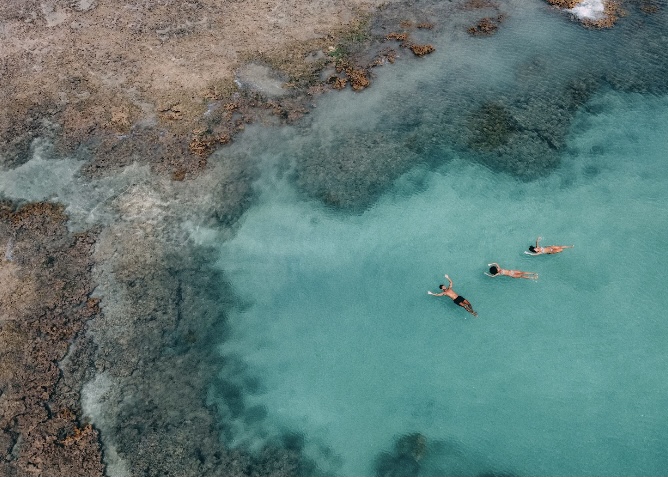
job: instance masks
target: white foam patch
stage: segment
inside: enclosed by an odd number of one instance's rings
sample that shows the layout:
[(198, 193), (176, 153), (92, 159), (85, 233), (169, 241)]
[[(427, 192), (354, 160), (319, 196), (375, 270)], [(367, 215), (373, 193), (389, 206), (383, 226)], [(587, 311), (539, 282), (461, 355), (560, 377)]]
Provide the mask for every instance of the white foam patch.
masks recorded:
[(89, 419), (94, 425), (100, 429), (104, 437), (104, 459), (106, 466), (106, 474), (110, 477), (124, 477), (131, 475), (128, 464), (118, 455), (116, 448), (114, 444), (109, 437), (111, 429), (105, 411), (105, 403), (109, 392), (113, 389), (114, 383), (108, 373), (103, 372), (98, 374), (91, 380), (82, 386), (81, 397), (81, 404), (84, 417)]
[(112, 381), (107, 373), (101, 373), (96, 375), (93, 379), (84, 385), (81, 392), (81, 404), (84, 417), (88, 417), (95, 423), (103, 421), (103, 415), (102, 411), (104, 398), (107, 393), (112, 387)]
[(573, 8), (566, 10), (581, 20), (592, 20), (594, 21), (602, 19), (605, 15), (605, 4), (604, 0), (584, 0)]

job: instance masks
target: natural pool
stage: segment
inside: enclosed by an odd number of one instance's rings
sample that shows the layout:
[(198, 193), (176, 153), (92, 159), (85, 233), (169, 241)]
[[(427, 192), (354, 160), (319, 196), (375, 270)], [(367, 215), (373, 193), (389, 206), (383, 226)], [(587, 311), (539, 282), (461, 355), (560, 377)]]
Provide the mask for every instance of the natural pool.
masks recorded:
[[(235, 238), (220, 245), (220, 263), (241, 299), (219, 348), (228, 365), (220, 371), (224, 384), (241, 390), (243, 404), (224, 414), (230, 443), (251, 446), (288, 434), (324, 475), (493, 475), (657, 475), (665, 472), (668, 414), (666, 377), (668, 326), (660, 278), (668, 263), (663, 250), (668, 232), (668, 101), (665, 96), (624, 92), (607, 87), (615, 56), (628, 32), (589, 32), (534, 6), (513, 12), (508, 28), (483, 44), (443, 39), (443, 55), (420, 71), (406, 67), (384, 72), (368, 95), (326, 98), (308, 128), (252, 132), (236, 149), (260, 158), (264, 171), (257, 185), (260, 200), (244, 217)], [(530, 178), (498, 171), (487, 156), (459, 148), (456, 136), (483, 101), (498, 101), (539, 130), (535, 142), (510, 139), (508, 157), (526, 156), (540, 169), (541, 121), (565, 121), (553, 141), (563, 141), (556, 158)], [(335, 210), (303, 194), (304, 190), (317, 197), (351, 192), (330, 178), (334, 167), (344, 171), (346, 147), (367, 148), (355, 160), (369, 163), (354, 192), (360, 196), (374, 189), (370, 207)], [(559, 97), (561, 86), (580, 74), (594, 78), (598, 85), (576, 112)], [(436, 291), (446, 272), (454, 279), (454, 290), (469, 299), (480, 315), (476, 320), (448, 299), (428, 297), (426, 290)], [(484, 277), (487, 262), (540, 273), (538, 282)], [(554, 256), (530, 257), (522, 253), (541, 234), (546, 244), (575, 244), (575, 248)], [(410, 137), (429, 138), (431, 147), (410, 148)], [(404, 174), (394, 182), (382, 176), (386, 167)], [(405, 436), (409, 450), (394, 450), (399, 437)], [(580, 57), (563, 47), (580, 42)], [(230, 408), (213, 389), (212, 399)], [(395, 167), (408, 154), (411, 164)], [(325, 182), (312, 188), (305, 181)]]
[[(319, 97), (314, 112), (293, 126), (282, 128), (249, 127), (243, 136), (210, 158), (210, 167), (199, 177), (179, 183), (154, 175), (147, 166), (131, 165), (118, 174), (94, 180), (79, 173), (87, 158), (53, 158), (47, 143), (36, 142), (32, 160), (2, 173), (0, 194), (8, 199), (64, 203), (72, 231), (105, 226), (115, 234), (159, 235), (183, 252), (198, 255), (190, 270), (145, 284), (146, 296), (178, 279), (180, 290), (203, 286), (201, 304), (191, 292), (181, 330), (105, 328), (111, 344), (166, 333), (164, 354), (188, 363), (175, 371), (168, 360), (144, 365), (156, 378), (142, 391), (182, 412), (169, 420), (170, 450), (191, 439), (192, 421), (179, 432), (177, 423), (202, 414), (199, 401), (173, 388), (168, 374), (187, 367), (197, 379), (202, 369), (218, 365), (208, 352), (213, 341), (224, 365), (210, 387), (209, 402), (219, 406), (224, 445), (266, 451), (266, 444), (278, 443), (277, 455), (259, 460), (280, 469), (284, 448), (304, 454), (304, 475), (663, 475), (667, 466), (666, 296), (660, 279), (668, 261), (663, 252), (668, 231), (668, 61), (667, 2), (651, 15), (634, 12), (609, 31), (586, 30), (541, 1), (512, 0), (500, 2), (506, 18), (494, 37), (469, 38), (462, 17), (433, 18), (435, 54), (378, 69), (373, 87), (359, 95), (348, 91)], [(103, 396), (115, 387), (100, 378), (85, 388), (84, 404), (107, 444), (107, 460), (113, 464), (113, 444), (122, 444), (124, 455), (141, 454), (126, 438), (134, 429), (114, 422), (118, 415), (149, 429), (157, 412), (123, 399), (142, 387), (123, 389), (118, 400)], [(254, 173), (255, 164), (261, 165), (254, 204), (236, 224), (217, 210), (235, 210), (235, 187)], [(480, 316), (474, 319), (446, 298), (427, 297), (427, 290), (436, 291), (446, 272), (454, 279), (454, 289), (470, 300)], [(540, 273), (538, 282), (484, 276), (487, 262)], [(522, 253), (541, 234), (546, 244), (576, 244), (559, 256), (530, 257)], [(114, 308), (123, 297), (104, 284), (105, 270), (99, 291), (105, 313), (137, 318)], [(219, 443), (203, 430), (192, 448), (197, 462), (202, 442), (215, 450)], [(112, 476), (128, 473), (121, 459), (106, 469)], [(210, 248), (216, 250), (218, 271), (211, 273)], [(178, 268), (176, 257), (169, 255), (161, 265)], [(134, 266), (132, 255), (114, 271)], [(4, 254), (11, 259), (11, 241)]]

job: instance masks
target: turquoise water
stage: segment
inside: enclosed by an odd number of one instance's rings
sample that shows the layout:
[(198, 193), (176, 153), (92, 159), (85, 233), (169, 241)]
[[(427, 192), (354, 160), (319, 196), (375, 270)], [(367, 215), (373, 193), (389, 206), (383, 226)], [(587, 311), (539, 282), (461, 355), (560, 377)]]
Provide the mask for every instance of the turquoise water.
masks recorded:
[[(347, 216), (332, 212), (316, 202), (302, 200), (284, 180), (269, 183), (260, 203), (248, 213), (236, 238), (223, 246), (221, 261), (247, 305), (232, 318), (232, 337), (220, 347), (224, 355), (240, 356), (263, 386), (259, 393), (247, 397), (247, 405), (265, 408), (268, 418), (257, 428), (242, 425), (235, 436), (240, 442), (288, 429), (302, 434), (318, 458), (325, 458), (317, 447), (326, 444), (339, 459), (329, 459), (324, 469), (342, 475), (371, 475), (374, 455), (391, 446), (392, 436), (421, 431), (429, 441), (454, 441), (468, 457), (463, 463), (446, 458), (428, 464), (449, 473), (475, 474), (490, 470), (543, 475), (659, 475), (665, 470), (668, 415), (666, 379), (668, 326), (664, 311), (668, 305), (660, 278), (668, 263), (663, 250), (668, 232), (668, 168), (665, 145), (655, 139), (668, 136), (668, 101), (612, 93), (595, 98), (602, 113), (579, 117), (569, 142), (570, 153), (556, 175), (526, 184), (456, 159), (441, 171), (416, 170), (406, 176), (371, 209), (360, 215)], [(426, 290), (436, 290), (444, 272), (453, 277), (455, 290), (469, 299), (480, 316), (475, 320), (449, 300), (427, 297)], [(489, 261), (541, 274), (537, 282), (483, 276)], [(574, 249), (555, 256), (528, 257), (521, 252), (540, 234), (546, 243), (576, 244)], [(413, 194), (416, 175), (425, 189)]]
[[(556, 44), (596, 34), (540, 10), (527, 9), (506, 33), (488, 41), (486, 69), (499, 75), (476, 75), (475, 80), (438, 79), (438, 69), (448, 62), (461, 76), (482, 43), (461, 41), (460, 50), (436, 60), (421, 73), (407, 66), (383, 74), (368, 95), (341, 95), (323, 100), (311, 123), (300, 128), (253, 132), (236, 148), (262, 160), (257, 204), (246, 213), (235, 238), (220, 245), (220, 262), (240, 298), (219, 349), (229, 364), (220, 371), (223, 382), (243, 390), (243, 410), (231, 410), (223, 416), (230, 444), (260, 447), (263, 442), (291, 434), (322, 475), (402, 475), (402, 464), (424, 475), (663, 475), (668, 467), (668, 399), (667, 298), (661, 278), (668, 266), (664, 250), (668, 233), (668, 97), (598, 88), (566, 125), (557, 165), (530, 181), (497, 171), (473, 152), (460, 149), (452, 138), (462, 110), (444, 126), (444, 105), (474, 108), (481, 97), (533, 95), (568, 78), (549, 76), (557, 68), (547, 59), (535, 60), (535, 55), (550, 55)], [(303, 163), (326, 165), (333, 144), (359, 140), (358, 129), (395, 132), (376, 148), (391, 169), (392, 152), (405, 148), (405, 133), (434, 138), (429, 152), (405, 149), (413, 161), (397, 169), (406, 171), (365, 208), (343, 212), (304, 194)], [(415, 433), (425, 436), (424, 457), (379, 471), (379, 458), (393, 451), (397, 438)], [(421, 113), (411, 126), (382, 119), (402, 102), (389, 95), (399, 79), (420, 75), (432, 80), (422, 94), (412, 81), (404, 81), (404, 109)], [(436, 291), (446, 272), (453, 278), (455, 291), (469, 299), (480, 317), (473, 318), (446, 298), (428, 297), (427, 290)], [(494, 261), (505, 267), (539, 272), (538, 281), (485, 277), (486, 264)], [(544, 244), (576, 245), (560, 255), (531, 257), (522, 253), (540, 234)], [(544, 65), (531, 81), (517, 69), (530, 63)], [(584, 49), (593, 54), (610, 39), (605, 31)], [(585, 58), (564, 68), (575, 74), (590, 63)], [(527, 17), (536, 23), (525, 30)], [(370, 167), (366, 175), (383, 169)]]

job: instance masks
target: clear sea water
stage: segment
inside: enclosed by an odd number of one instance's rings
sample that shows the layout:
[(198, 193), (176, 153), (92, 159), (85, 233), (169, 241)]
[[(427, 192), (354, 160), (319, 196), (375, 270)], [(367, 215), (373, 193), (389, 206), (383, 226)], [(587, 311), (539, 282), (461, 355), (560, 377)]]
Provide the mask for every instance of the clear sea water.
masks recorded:
[[(417, 460), (419, 475), (665, 475), (668, 470), (668, 324), (663, 279), (668, 262), (668, 97), (601, 86), (569, 121), (557, 168), (529, 182), (482, 166), (472, 152), (448, 146), (451, 132), (438, 136), (444, 116), (454, 124), (483, 99), (543, 97), (552, 102), (549, 90), (581, 74), (623, 77), (620, 64), (635, 62), (636, 67), (656, 68), (642, 56), (620, 57), (620, 51), (632, 52), (632, 27), (621, 25), (610, 31), (588, 31), (537, 1), (506, 4), (510, 18), (494, 38), (472, 39), (451, 31), (435, 42), (438, 52), (419, 65), (399, 63), (380, 72), (372, 89), (362, 94), (342, 93), (323, 98), (309, 124), (280, 130), (253, 129), (229, 153), (245, 153), (260, 158), (264, 172), (256, 185), (260, 200), (244, 216), (236, 237), (220, 245), (220, 261), (242, 302), (232, 314), (228, 334), (221, 338), (220, 351), (230, 365), (221, 370), (221, 378), (244, 388), (245, 414), (225, 418), (229, 443), (253, 447), (285, 434), (296, 435), (322, 475), (377, 475), (379, 456), (392, 452), (399, 437), (419, 432), (425, 439), (424, 455)], [(345, 143), (360, 130), (388, 132), (382, 150), (400, 149), (406, 134), (428, 131), (439, 143), (364, 209), (347, 212), (331, 208), (296, 188), (290, 164), (306, 150), (327, 162), (332, 144)], [(455, 291), (469, 299), (480, 317), (474, 318), (445, 298), (429, 297), (426, 290), (436, 291), (446, 272), (453, 278)], [(483, 273), (492, 260), (505, 267), (539, 272), (538, 281), (486, 277)], [(560, 255), (532, 257), (522, 253), (540, 234), (544, 244), (576, 245)], [(410, 115), (412, 124), (402, 129), (401, 118)], [(385, 471), (387, 475), (402, 475), (399, 467)], [(660, 20), (648, 29), (666, 28)]]
[[(74, 230), (121, 220), (155, 221), (186, 243), (186, 233), (198, 243), (219, 248), (219, 266), (238, 296), (218, 346), (224, 364), (208, 398), (220, 407), (226, 445), (260, 449), (269, 442), (289, 442), (317, 465), (309, 474), (346, 476), (541, 475), (651, 476), (668, 474), (668, 298), (663, 286), (668, 254), (668, 3), (657, 0), (658, 12), (645, 15), (634, 9), (610, 31), (587, 30), (539, 0), (499, 1), (507, 18), (493, 37), (469, 38), (461, 15), (431, 19), (438, 27), (423, 38), (436, 46), (434, 55), (377, 69), (373, 86), (359, 95), (348, 90), (319, 97), (315, 111), (295, 126), (281, 128), (251, 127), (231, 146), (214, 155), (208, 176), (180, 184), (154, 177), (147, 167), (131, 166), (118, 175), (93, 182), (77, 175), (82, 160), (49, 158), (48, 146), (36, 147), (33, 160), (0, 175), (0, 193), (6, 198), (65, 202)], [(261, 165), (256, 202), (241, 218), (234, 236), (204, 227), (218, 176), (225, 177), (226, 158), (239, 153)], [(526, 136), (508, 146), (503, 165), (466, 147), (473, 117), (486, 105), (502, 105)], [(457, 292), (469, 299), (480, 316), (474, 318), (447, 298), (430, 297), (448, 273)], [(488, 262), (539, 273), (538, 281), (485, 277)], [(576, 245), (560, 255), (531, 257), (522, 253), (540, 234), (544, 244)], [(334, 208), (323, 197), (350, 198), (355, 208)], [(132, 208), (118, 209), (115, 200), (129, 190)], [(179, 203), (190, 215), (184, 224), (178, 214), (164, 218)], [(581, 81), (591, 87), (572, 90)]]

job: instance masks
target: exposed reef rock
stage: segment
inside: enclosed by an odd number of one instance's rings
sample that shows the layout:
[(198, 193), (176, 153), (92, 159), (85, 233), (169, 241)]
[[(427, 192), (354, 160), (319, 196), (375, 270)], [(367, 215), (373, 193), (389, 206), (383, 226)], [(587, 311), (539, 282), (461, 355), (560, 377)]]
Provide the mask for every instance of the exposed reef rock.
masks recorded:
[[(338, 2), (292, 2), (272, 4), (256, 0), (241, 3), (231, 0), (132, 2), (120, 9), (112, 0), (89, 2), (43, 2), (36, 0), (7, 0), (0, 5), (0, 70), (3, 80), (0, 91), (8, 106), (0, 111), (0, 141), (5, 145), (0, 152), (0, 167), (14, 167), (29, 159), (31, 142), (38, 136), (53, 139), (58, 153), (68, 155), (84, 149), (95, 164), (84, 171), (98, 176), (127, 165), (128, 161), (148, 162), (156, 172), (179, 179), (197, 174), (206, 164), (205, 157), (214, 150), (214, 145), (228, 142), (250, 121), (263, 120), (268, 101), (281, 97), (281, 107), (289, 112), (284, 119), (295, 119), (312, 100), (313, 86), (327, 87), (318, 75), (325, 65), (343, 57), (357, 68), (367, 66), (351, 60), (357, 48), (366, 42), (364, 26), (370, 7), (383, 2), (354, 0), (342, 7)], [(233, 95), (248, 98), (229, 119), (212, 114), (222, 103), (233, 101)], [(199, 138), (193, 143), (192, 131), (210, 131), (210, 138)], [(324, 53), (330, 45), (340, 49), (335, 58)], [(351, 83), (359, 88), (362, 80)]]
[(473, 26), (468, 28), (467, 31), (470, 34), (474, 36), (484, 36), (491, 35), (497, 32), (500, 23), (505, 19), (505, 15), (499, 15), (494, 18), (485, 17), (480, 20)]
[[(401, 42), (401, 47), (410, 49), (415, 56), (421, 57), (431, 53), (435, 51), (435, 49), (432, 45), (426, 44), (417, 44), (412, 42), (409, 38), (409, 34), (405, 32), (401, 33), (394, 32), (389, 34), (384, 38), (387, 40), (396, 40)], [(433, 28), (433, 25), (428, 28), (429, 29)]]
[(49, 477), (64, 476), (103, 476), (103, 467), (98, 431), (83, 420), (79, 400), (81, 385), (91, 374), (91, 358), (95, 348), (84, 334), (86, 323), (100, 314), (99, 300), (90, 296), (94, 287), (91, 274), (93, 248), (96, 238), (94, 233), (70, 234), (65, 226), (66, 218), (61, 207), (46, 203), (27, 204), (17, 208), (15, 204), (1, 202), (0, 207), (0, 245), (6, 251), (0, 266), (0, 474), (7, 477), (31, 475)]
[(584, 0), (547, 0), (548, 3), (554, 6), (565, 9), (570, 9), (581, 3)]
[(546, 0), (549, 4), (568, 12), (575, 19), (581, 22), (584, 26), (592, 28), (611, 28), (616, 23), (620, 16), (625, 14), (618, 1), (614, 0)]
[(410, 44), (409, 48), (416, 56), (421, 57), (431, 53), (435, 51), (435, 49), (432, 45), (426, 44), (422, 45), (414, 44)]

